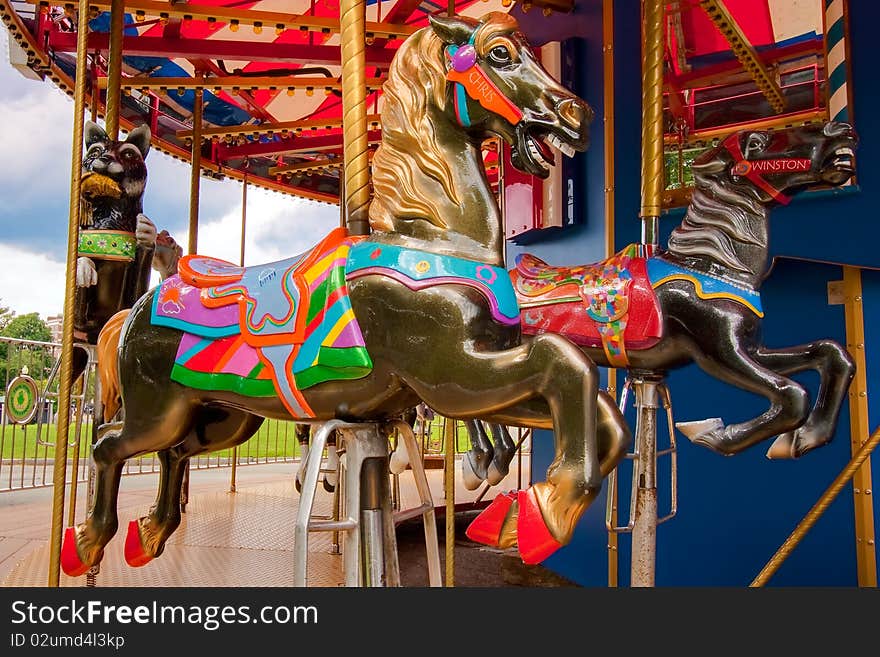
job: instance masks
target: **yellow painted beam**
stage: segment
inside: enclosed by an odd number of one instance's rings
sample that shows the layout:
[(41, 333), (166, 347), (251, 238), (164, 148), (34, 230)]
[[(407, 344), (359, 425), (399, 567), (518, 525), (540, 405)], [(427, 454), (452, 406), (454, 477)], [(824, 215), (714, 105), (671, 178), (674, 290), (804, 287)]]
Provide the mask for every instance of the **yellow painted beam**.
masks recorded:
[(271, 167), (267, 170), (270, 175), (287, 174), (326, 168), (330, 167), (339, 168), (342, 164), (341, 160), (324, 159), (289, 165)]
[[(844, 303), (847, 347), (856, 364), (856, 374), (849, 391), (851, 449), (853, 456), (865, 445), (869, 437), (865, 343), (865, 331), (862, 298), (861, 271), (854, 267), (843, 267)], [(876, 558), (872, 475), (870, 458), (854, 474), (853, 483), (858, 585), (865, 587), (877, 587), (877, 563)]]
[[(298, 77), (258, 76), (252, 77), (231, 75), (219, 77), (207, 77), (201, 80), (191, 77), (161, 77), (137, 76), (122, 78), (120, 86), (124, 91), (154, 89), (166, 90), (193, 89), (199, 87), (210, 90), (251, 90), (255, 89), (288, 90), (302, 89), (327, 92), (341, 89), (341, 79), (322, 77)], [(382, 78), (365, 78), (367, 90), (380, 89), (386, 81)], [(103, 76), (98, 78), (99, 88), (107, 88), (108, 78)]]
[(722, 34), (737, 58), (752, 77), (758, 87), (766, 97), (777, 114), (785, 112), (786, 102), (781, 89), (775, 78), (766, 68), (753, 47), (731, 14), (722, 0), (700, 0), (700, 5)]
[[(314, 119), (258, 124), (244, 124), (204, 129), (202, 133), (203, 138), (234, 136), (251, 136), (255, 137), (266, 135), (293, 133), (314, 129), (324, 129), (328, 130), (341, 128), (343, 119), (330, 119)], [(367, 122), (371, 128), (376, 129), (380, 126), (380, 114), (367, 115)], [(176, 132), (176, 136), (181, 139), (192, 138), (192, 130), (181, 130)]]
[[(252, 10), (229, 7), (207, 6), (186, 3), (174, 4), (167, 2), (143, 0), (125, 1), (126, 10), (137, 18), (150, 16), (162, 19), (175, 18), (183, 20), (203, 20), (247, 27), (257, 32), (267, 29), (282, 31), (288, 29), (297, 29), (305, 31), (317, 31), (327, 34), (340, 32), (340, 22), (337, 18)], [(418, 30), (418, 26), (372, 22), (366, 22), (366, 38), (380, 37), (384, 39), (404, 38)], [(103, 11), (109, 9), (112, 0), (89, 1), (89, 8)], [(44, 6), (61, 3), (51, 3), (44, 0), (25, 0), (30, 4)], [(73, 3), (65, 3), (65, 7), (73, 8)]]

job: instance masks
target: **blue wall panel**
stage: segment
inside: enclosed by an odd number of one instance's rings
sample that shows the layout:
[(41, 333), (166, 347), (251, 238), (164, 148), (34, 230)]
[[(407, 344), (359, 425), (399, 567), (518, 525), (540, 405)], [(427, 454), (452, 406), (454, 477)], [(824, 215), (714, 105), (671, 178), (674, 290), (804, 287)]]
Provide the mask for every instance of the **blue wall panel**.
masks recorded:
[[(679, 433), (679, 516), (658, 529), (658, 585), (747, 585), (841, 469), (850, 457), (848, 411), (845, 406), (833, 444), (794, 462), (770, 462), (763, 456), (769, 442), (728, 460), (687, 442)], [(852, 26), (851, 43), (856, 127), (860, 134), (859, 190), (840, 195), (810, 196), (772, 213), (771, 251), (778, 255), (880, 267), (873, 236), (880, 198), (880, 123), (870, 120), (880, 92), (875, 78), (870, 30), (880, 17), (878, 3), (851, 2)], [(637, 2), (619, 2), (615, 3), (616, 195), (616, 247), (639, 240), (640, 68), (640, 28)], [(843, 277), (840, 266), (782, 259), (778, 261), (762, 290), (766, 314), (764, 343), (778, 347), (829, 337), (845, 343), (844, 307), (827, 305), (826, 282)], [(559, 232), (526, 247), (510, 246), (509, 256), (527, 250), (554, 264), (577, 264), (599, 259), (603, 252), (603, 173), (601, 19), (596, 2), (589, 2), (596, 19), (579, 22), (585, 40), (584, 63), (586, 91), (580, 90), (597, 112), (591, 149), (586, 158), (584, 187), (588, 209), (584, 226)], [(855, 585), (856, 578), (852, 489), (849, 485), (771, 582), (775, 585)], [(677, 421), (719, 416), (729, 423), (760, 415), (767, 407), (765, 400), (713, 380), (693, 366), (671, 373), (669, 381)], [(603, 495), (585, 515), (572, 542), (544, 564), (583, 585), (605, 585), (607, 564)], [(880, 272), (864, 271), (863, 276), (869, 391), (880, 390), (880, 362), (874, 353), (880, 343)], [(533, 453), (533, 479), (541, 480), (554, 452), (550, 432), (537, 432)], [(620, 584), (629, 584), (629, 537), (620, 540)], [(869, 394), (871, 428), (880, 424), (880, 400)], [(811, 372), (795, 377), (815, 395), (818, 378)], [(680, 220), (680, 215), (664, 217), (660, 225), (664, 239)], [(661, 514), (669, 486), (664, 464), (660, 464)], [(667, 427), (661, 417), (658, 430), (662, 440)], [(625, 516), (628, 500), (624, 493), (619, 502)], [(878, 458), (874, 456), (874, 481), (878, 480)], [(880, 528), (880, 504), (874, 507)]]

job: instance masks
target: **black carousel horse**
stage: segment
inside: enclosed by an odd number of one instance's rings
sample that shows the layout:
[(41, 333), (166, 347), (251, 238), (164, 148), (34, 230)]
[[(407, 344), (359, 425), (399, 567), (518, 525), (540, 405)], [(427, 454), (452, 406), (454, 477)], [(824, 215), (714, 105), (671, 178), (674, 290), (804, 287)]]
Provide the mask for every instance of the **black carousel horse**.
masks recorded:
[[(774, 206), (787, 203), (792, 195), (820, 186), (840, 186), (854, 174), (854, 150), (858, 141), (850, 124), (828, 123), (772, 131), (738, 131), (694, 162), (695, 191), (682, 223), (672, 233), (667, 248), (646, 259), (635, 244), (605, 262), (574, 267), (552, 267), (530, 255), (519, 256), (516, 268), (510, 272), (521, 308), (525, 334), (560, 333), (579, 345), (599, 365), (660, 373), (694, 362), (712, 377), (765, 397), (771, 405), (763, 415), (745, 422), (727, 425), (717, 418), (676, 424), (692, 441), (724, 455), (733, 455), (774, 436), (779, 436), (768, 452), (770, 458), (796, 458), (830, 441), (855, 368), (846, 348), (828, 338), (788, 348), (768, 348), (761, 343), (760, 286), (769, 272), (769, 212)], [(822, 379), (812, 408), (808, 392), (787, 375), (814, 369)]]
[(527, 560), (538, 561), (571, 539), (576, 522), (624, 454), (632, 435), (610, 396), (599, 390), (596, 366), (568, 340), (556, 335), (536, 336), (523, 344), (518, 310), (504, 263), (504, 238), (500, 212), (485, 173), (480, 144), (494, 134), (513, 144), (513, 164), (527, 172), (546, 178), (553, 158), (545, 142), (583, 151), (587, 145), (591, 109), (550, 77), (538, 62), (511, 16), (492, 12), (478, 22), (467, 18), (438, 18), (406, 40), (396, 54), (384, 87), (383, 142), (373, 159), (372, 235), (363, 239), (338, 228), (310, 252), (284, 261), (246, 269), (209, 258), (184, 256), (180, 273), (136, 303), (120, 335), (118, 372), (125, 422), (107, 431), (95, 447), (96, 481), (94, 500), (86, 521), (67, 530), (61, 559), (66, 573), (79, 575), (101, 560), (104, 548), (117, 529), (116, 499), (123, 460), (156, 450), (163, 456), (159, 494), (150, 514), (130, 523), (125, 556), (135, 566), (158, 556), (180, 521), (179, 495), (185, 462), (200, 451), (229, 448), (250, 438), (265, 417), (319, 422), (334, 419), (384, 422), (423, 401), (448, 418), (482, 417), (494, 422), (554, 430), (557, 454), (546, 479), (519, 495), (520, 520), (506, 525), (505, 534)]

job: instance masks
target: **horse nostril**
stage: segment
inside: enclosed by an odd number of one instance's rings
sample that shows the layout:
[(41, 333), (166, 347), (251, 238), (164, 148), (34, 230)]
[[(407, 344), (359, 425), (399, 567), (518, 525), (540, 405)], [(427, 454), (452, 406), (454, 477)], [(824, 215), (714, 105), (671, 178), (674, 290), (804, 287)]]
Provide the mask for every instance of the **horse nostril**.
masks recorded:
[(592, 120), (591, 111), (587, 106), (574, 99), (568, 98), (561, 101), (557, 107), (557, 111), (561, 118), (572, 128), (580, 128), (584, 122), (588, 123)]
[(832, 121), (825, 124), (823, 130), (824, 135), (828, 137), (835, 137), (853, 133), (853, 128), (849, 123)]

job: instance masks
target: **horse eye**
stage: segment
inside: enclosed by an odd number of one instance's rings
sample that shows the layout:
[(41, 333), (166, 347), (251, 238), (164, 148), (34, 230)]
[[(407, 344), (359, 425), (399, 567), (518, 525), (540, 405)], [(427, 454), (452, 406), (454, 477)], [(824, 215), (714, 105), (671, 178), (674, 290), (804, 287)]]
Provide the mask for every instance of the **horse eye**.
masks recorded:
[(499, 45), (492, 48), (489, 54), (491, 59), (496, 63), (504, 65), (510, 63), (512, 59), (510, 52), (506, 46)]

